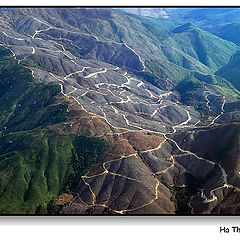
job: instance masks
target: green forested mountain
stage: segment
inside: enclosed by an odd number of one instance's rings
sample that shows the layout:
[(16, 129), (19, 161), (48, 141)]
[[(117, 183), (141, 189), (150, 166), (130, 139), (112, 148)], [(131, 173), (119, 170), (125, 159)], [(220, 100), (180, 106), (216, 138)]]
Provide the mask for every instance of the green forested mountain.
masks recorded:
[(226, 25), (222, 26), (224, 27), (218, 29), (215, 34), (220, 37), (224, 39), (228, 40), (238, 45), (239, 47), (240, 43), (240, 25), (237, 21), (237, 23), (230, 23)]
[(239, 69), (240, 63), (240, 51), (239, 51), (235, 54), (234, 54), (229, 62), (216, 72), (216, 75), (220, 76), (226, 79), (230, 82), (239, 90), (240, 90), (240, 67)]
[(176, 39), (179, 44), (182, 48), (184, 52), (186, 52), (190, 55), (197, 59), (202, 63), (212, 69), (216, 70), (223, 66), (227, 62), (228, 62), (231, 56), (237, 51), (238, 47), (234, 44), (230, 42), (224, 40), (212, 34), (197, 27), (190, 23), (188, 23), (174, 29), (173, 32)]

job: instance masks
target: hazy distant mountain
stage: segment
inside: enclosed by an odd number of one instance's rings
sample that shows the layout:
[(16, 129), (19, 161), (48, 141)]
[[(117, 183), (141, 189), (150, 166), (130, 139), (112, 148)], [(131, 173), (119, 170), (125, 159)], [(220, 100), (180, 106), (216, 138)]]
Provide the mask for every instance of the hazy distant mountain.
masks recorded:
[(165, 25), (172, 27), (173, 23), (175, 26), (183, 24), (187, 22), (191, 22), (204, 29), (217, 34), (217, 31), (228, 24), (238, 23), (240, 19), (240, 8), (209, 8), (204, 8), (123, 8), (124, 11), (138, 15), (143, 16), (159, 19), (159, 21), (165, 20)]
[(168, 18), (169, 16), (169, 11), (171, 11), (171, 9), (157, 8), (123, 8), (120, 10), (126, 11), (126, 12), (142, 16), (156, 18)]

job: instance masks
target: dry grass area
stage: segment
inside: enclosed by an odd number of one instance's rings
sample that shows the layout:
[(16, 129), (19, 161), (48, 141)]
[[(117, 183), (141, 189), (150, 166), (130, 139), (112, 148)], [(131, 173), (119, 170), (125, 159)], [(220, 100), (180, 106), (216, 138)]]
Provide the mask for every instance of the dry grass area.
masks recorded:
[(139, 132), (133, 132), (125, 133), (124, 136), (132, 146), (133, 146), (139, 151), (144, 151), (148, 150), (153, 149), (159, 146), (165, 139), (162, 135), (158, 134), (150, 134), (149, 136), (147, 132), (141, 132), (137, 131)]
[(71, 194), (63, 193), (58, 196), (57, 197), (55, 200), (55, 204), (58, 205), (64, 205), (66, 203), (72, 202), (70, 201), (74, 198), (73, 197)]

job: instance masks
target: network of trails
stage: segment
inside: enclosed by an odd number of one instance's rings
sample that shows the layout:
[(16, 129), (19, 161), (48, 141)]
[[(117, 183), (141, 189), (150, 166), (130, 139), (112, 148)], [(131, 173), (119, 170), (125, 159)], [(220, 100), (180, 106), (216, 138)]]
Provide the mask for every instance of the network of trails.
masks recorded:
[[(25, 187), (18, 200), (13, 199), (8, 195), (9, 212), (4, 205), (3, 214), (49, 214), (49, 204), (58, 209), (57, 214), (232, 214), (239, 213), (240, 184), (239, 145), (239, 121), (240, 107), (239, 102), (240, 93), (230, 82), (214, 74), (219, 69), (224, 66), (239, 49), (234, 43), (224, 40), (191, 24), (186, 24), (171, 31), (154, 25), (149, 19), (109, 9), (63, 9), (57, 8), (35, 9), (34, 8), (1, 9), (0, 30), (0, 40), (3, 47), (10, 50), (18, 65), (30, 70), (35, 83), (45, 86), (52, 85), (60, 86), (60, 90), (51, 106), (66, 104), (66, 118), (46, 125), (40, 123), (36, 128), (54, 132), (65, 138), (72, 135), (103, 139), (110, 144), (93, 164), (78, 174), (75, 188), (67, 191), (63, 184), (42, 202), (31, 197), (32, 191), (37, 197), (41, 189), (34, 186), (33, 181), (37, 184), (32, 169), (27, 178), (24, 174)], [(12, 144), (11, 134), (24, 134), (34, 128), (6, 128), (20, 111), (22, 98), (20, 97), (12, 106), (9, 116), (2, 123), (2, 137)], [(200, 55), (204, 41), (208, 41), (209, 47), (224, 49), (224, 61), (218, 64), (215, 54), (207, 63)], [(41, 179), (47, 187), (45, 191), (48, 195), (51, 189), (48, 185), (52, 178), (57, 178), (47, 169), (51, 164), (51, 156), (48, 154), (48, 163)], [(0, 172), (0, 177), (4, 180), (7, 168), (11, 168), (7, 162), (9, 152), (4, 152), (0, 160), (5, 162)], [(11, 201), (21, 201), (20, 210), (11, 209)], [(5, 198), (6, 182), (2, 181), (0, 197)], [(179, 38), (185, 38), (193, 44), (187, 48)], [(78, 151), (78, 145), (73, 145), (71, 151)], [(58, 182), (62, 182), (61, 175), (57, 175)], [(49, 153), (53, 146), (48, 144)], [(66, 173), (64, 182), (69, 181)], [(88, 158), (87, 153), (82, 161)]]

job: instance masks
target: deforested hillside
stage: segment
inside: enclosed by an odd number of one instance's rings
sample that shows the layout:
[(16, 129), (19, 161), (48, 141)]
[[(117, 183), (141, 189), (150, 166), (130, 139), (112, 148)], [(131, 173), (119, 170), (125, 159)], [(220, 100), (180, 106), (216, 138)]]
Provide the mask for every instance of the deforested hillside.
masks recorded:
[[(0, 179), (0, 214), (101, 214), (114, 215), (127, 214), (214, 214), (225, 213), (234, 214), (239, 212), (238, 207), (234, 207), (239, 200), (238, 157), (238, 147), (240, 108), (239, 102), (240, 94), (237, 80), (239, 47), (234, 43), (210, 33), (198, 21), (205, 17), (208, 23), (211, 19), (205, 12), (201, 18), (194, 18), (192, 9), (154, 11), (153, 17), (151, 9), (136, 10), (129, 13), (120, 9), (100, 8), (0, 8), (0, 15)], [(228, 209), (226, 202), (232, 203)]]

